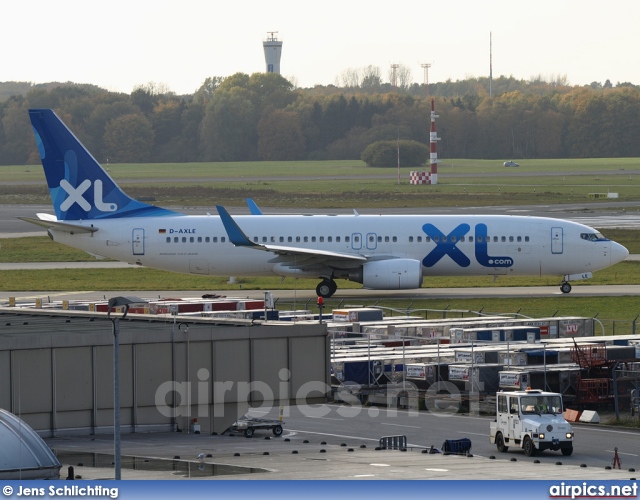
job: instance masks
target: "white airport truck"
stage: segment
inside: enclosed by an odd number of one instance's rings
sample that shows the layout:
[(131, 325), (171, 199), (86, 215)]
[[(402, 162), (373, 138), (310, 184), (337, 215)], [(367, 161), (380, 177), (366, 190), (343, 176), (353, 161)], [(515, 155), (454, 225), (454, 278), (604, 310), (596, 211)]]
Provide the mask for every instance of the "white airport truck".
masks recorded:
[(522, 391), (501, 391), (496, 394), (496, 420), (490, 423), (490, 442), (496, 445), (499, 452), (506, 452), (510, 446), (516, 446), (522, 448), (527, 456), (534, 456), (538, 451), (551, 450), (560, 450), (564, 456), (572, 455), (574, 433), (572, 427), (563, 417), (562, 398), (561, 394), (529, 389)]

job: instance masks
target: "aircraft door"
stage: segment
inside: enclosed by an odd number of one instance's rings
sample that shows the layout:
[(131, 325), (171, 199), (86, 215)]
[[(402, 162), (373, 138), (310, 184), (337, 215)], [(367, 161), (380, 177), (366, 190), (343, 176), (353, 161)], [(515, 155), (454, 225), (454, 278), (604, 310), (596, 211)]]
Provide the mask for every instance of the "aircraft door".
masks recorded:
[(563, 254), (563, 227), (551, 227), (551, 250), (552, 254)]
[(377, 247), (377, 237), (376, 233), (367, 233), (366, 238), (366, 248), (370, 250), (375, 250)]
[(133, 255), (144, 255), (144, 228), (134, 228), (132, 235), (132, 247)]
[(351, 243), (352, 249), (356, 250), (360, 250), (362, 247), (362, 235), (359, 233), (353, 233), (351, 237)]

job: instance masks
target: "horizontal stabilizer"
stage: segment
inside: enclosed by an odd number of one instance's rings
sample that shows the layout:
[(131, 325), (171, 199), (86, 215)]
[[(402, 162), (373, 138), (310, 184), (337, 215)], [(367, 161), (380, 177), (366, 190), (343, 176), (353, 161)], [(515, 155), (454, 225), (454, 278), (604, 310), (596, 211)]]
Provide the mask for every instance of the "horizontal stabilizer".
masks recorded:
[(74, 234), (75, 233), (92, 233), (98, 231), (98, 229), (94, 227), (87, 227), (54, 220), (26, 217), (17, 217), (20, 219), (47, 229), (52, 229), (66, 232)]

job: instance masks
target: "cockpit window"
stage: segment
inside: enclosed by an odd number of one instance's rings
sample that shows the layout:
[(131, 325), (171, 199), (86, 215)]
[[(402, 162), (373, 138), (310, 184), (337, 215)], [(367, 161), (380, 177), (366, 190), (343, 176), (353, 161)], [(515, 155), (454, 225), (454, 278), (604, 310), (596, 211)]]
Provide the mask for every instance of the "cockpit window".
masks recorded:
[(590, 241), (607, 241), (607, 237), (606, 239), (601, 233), (597, 232), (593, 233), (581, 233), (581, 239), (587, 240)]

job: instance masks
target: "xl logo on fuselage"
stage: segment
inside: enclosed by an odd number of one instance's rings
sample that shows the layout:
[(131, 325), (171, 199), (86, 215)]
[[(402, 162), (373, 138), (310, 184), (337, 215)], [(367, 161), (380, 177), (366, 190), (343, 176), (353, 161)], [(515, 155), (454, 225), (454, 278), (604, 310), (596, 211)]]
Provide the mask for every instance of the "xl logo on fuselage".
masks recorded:
[[(465, 223), (459, 225), (447, 235), (441, 232), (438, 228), (431, 224), (427, 223), (422, 228), (425, 233), (436, 243), (436, 247), (424, 258), (422, 262), (425, 267), (432, 267), (437, 263), (446, 255), (450, 257), (453, 261), (461, 267), (467, 267), (471, 264), (470, 260), (457, 246), (463, 236), (465, 236), (471, 229), (469, 225)], [(481, 265), (487, 267), (511, 267), (513, 264), (513, 259), (507, 256), (489, 256), (487, 245), (487, 228), (486, 224), (477, 224), (475, 227), (475, 237), (474, 248), (476, 261)]]
[[(86, 213), (92, 209), (91, 204), (85, 199), (83, 195), (91, 186), (91, 182), (88, 178), (75, 188), (65, 179), (60, 181), (60, 186), (69, 196), (60, 206), (61, 211), (68, 211), (76, 202)], [(114, 203), (105, 203), (103, 200), (103, 185), (102, 181), (98, 179), (94, 184), (93, 200), (95, 204), (96, 209), (103, 212), (115, 212), (119, 207)]]

